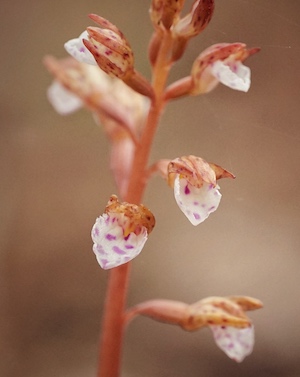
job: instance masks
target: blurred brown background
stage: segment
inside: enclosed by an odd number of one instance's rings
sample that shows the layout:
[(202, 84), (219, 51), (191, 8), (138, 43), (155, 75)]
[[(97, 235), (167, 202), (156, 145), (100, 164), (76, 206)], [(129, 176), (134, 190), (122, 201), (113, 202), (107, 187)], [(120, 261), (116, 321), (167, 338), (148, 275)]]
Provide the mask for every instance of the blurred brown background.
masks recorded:
[[(249, 46), (260, 46), (263, 51), (246, 62), (252, 69), (252, 86), (248, 94), (235, 92), (221, 85), (209, 95), (181, 100), (170, 105), (162, 120), (151, 160), (194, 154), (224, 166), (238, 175), (236, 181), (221, 181), (223, 197), (219, 210), (199, 227), (192, 227), (176, 206), (172, 192), (162, 180), (155, 178), (149, 185), (144, 201), (156, 214), (157, 226), (141, 255), (134, 261), (129, 299), (130, 304), (157, 297), (193, 302), (209, 295), (245, 294), (260, 298), (265, 304), (265, 309), (251, 314), (256, 326), (255, 352), (240, 365), (230, 360), (215, 346), (209, 329), (190, 334), (178, 329), (142, 318), (132, 323), (126, 337), (122, 377), (200, 377), (271, 377), (300, 377), (299, 269), (300, 265), (299, 234), (299, 193), (300, 39), (300, 2), (296, 0), (217, 0), (215, 15), (208, 29), (192, 43), (182, 62), (174, 70), (173, 79), (188, 74), (192, 62), (203, 49), (216, 42), (245, 42)], [(127, 0), (86, 1), (52, 0), (11, 1), (2, 1), (1, 66), (1, 243), (1, 298), (0, 375), (4, 377), (95, 377), (99, 325), (107, 275), (97, 264), (91, 249), (90, 228), (115, 189), (107, 167), (109, 146), (100, 128), (95, 125), (90, 114), (84, 111), (67, 117), (58, 116), (48, 103), (45, 94), (51, 78), (41, 64), (43, 55), (50, 53), (58, 57), (67, 56), (62, 46), (66, 40), (78, 36), (90, 22), (86, 15), (93, 11), (109, 19), (123, 30), (134, 48), (137, 68), (149, 77), (146, 53), (151, 27), (148, 17), (149, 1)]]

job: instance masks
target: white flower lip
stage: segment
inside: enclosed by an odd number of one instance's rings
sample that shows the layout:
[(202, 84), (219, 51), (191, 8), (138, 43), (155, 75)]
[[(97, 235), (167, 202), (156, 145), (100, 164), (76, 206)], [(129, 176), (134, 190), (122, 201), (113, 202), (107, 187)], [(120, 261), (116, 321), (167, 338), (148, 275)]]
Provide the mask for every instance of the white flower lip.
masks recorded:
[(215, 341), (219, 348), (225, 352), (228, 357), (238, 362), (242, 362), (246, 356), (252, 353), (253, 348), (254, 344), (254, 326), (246, 328), (241, 328), (218, 326), (210, 326), (212, 330)]
[(83, 105), (82, 101), (75, 95), (63, 87), (58, 81), (54, 81), (48, 89), (47, 92), (47, 96), (49, 101), (56, 111), (61, 115), (67, 115), (72, 113), (80, 109)]
[(202, 187), (198, 188), (194, 187), (188, 183), (186, 179), (182, 178), (178, 175), (177, 175), (174, 182), (174, 195), (177, 203), (182, 212), (184, 213), (191, 223), (195, 226), (201, 223), (208, 217), (210, 213), (214, 212), (218, 207), (222, 196), (218, 190), (219, 186), (213, 187), (213, 185), (204, 182)]
[(117, 267), (128, 262), (140, 254), (140, 253), (143, 248), (148, 236), (146, 228), (144, 226), (139, 236), (132, 232), (126, 237), (124, 237), (122, 228), (118, 223), (115, 214), (110, 215), (104, 214), (98, 218), (97, 218), (92, 230), (91, 236), (94, 243), (93, 250), (100, 266), (105, 270)]
[(93, 56), (83, 43), (83, 39), (89, 39), (88, 32), (85, 30), (78, 38), (72, 39), (68, 41), (64, 44), (64, 47), (68, 53), (78, 61), (82, 63), (84, 63), (93, 65), (97, 65), (97, 64)]
[(244, 65), (240, 62), (236, 61), (225, 63), (220, 60), (218, 60), (211, 64), (211, 74), (219, 81), (224, 85), (232, 89), (246, 92), (249, 90), (251, 83), (251, 73), (250, 68)]

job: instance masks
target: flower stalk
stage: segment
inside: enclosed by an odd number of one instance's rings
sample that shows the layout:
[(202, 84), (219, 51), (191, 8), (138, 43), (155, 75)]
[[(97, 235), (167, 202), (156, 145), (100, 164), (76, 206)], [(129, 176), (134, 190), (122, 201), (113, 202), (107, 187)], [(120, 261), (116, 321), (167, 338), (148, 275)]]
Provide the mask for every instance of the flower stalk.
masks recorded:
[(49, 100), (60, 114), (68, 114), (84, 106), (92, 112), (97, 123), (101, 124), (111, 144), (110, 165), (122, 203), (115, 194), (111, 196), (103, 214), (97, 218), (92, 230), (93, 250), (100, 267), (109, 271), (101, 334), (97, 377), (120, 377), (123, 341), (126, 326), (136, 315), (144, 315), (159, 321), (176, 325), (188, 331), (193, 331), (206, 326), (210, 327), (217, 345), (231, 358), (239, 362), (252, 352), (254, 341), (254, 326), (244, 311), (257, 309), (262, 306), (260, 301), (246, 296), (210, 297), (190, 305), (183, 302), (167, 300), (151, 300), (137, 305), (130, 309), (126, 309), (131, 260), (140, 253), (155, 224), (155, 218), (151, 211), (141, 203), (148, 180), (155, 173), (159, 173), (174, 190), (175, 199), (180, 209), (193, 225), (199, 225), (213, 212), (217, 210), (222, 196), (217, 181), (221, 178), (236, 178), (233, 174), (216, 164), (207, 162), (202, 158), (192, 155), (184, 156), (173, 159), (161, 159), (148, 168), (148, 161), (158, 124), (167, 102), (183, 96), (205, 94), (221, 83), (233, 89), (246, 92), (250, 86), (250, 69), (241, 63), (259, 49), (247, 49), (245, 44), (237, 43), (213, 45), (200, 54), (193, 64), (190, 75), (167, 86), (170, 68), (183, 54), (190, 39), (203, 31), (211, 20), (214, 9), (214, 0), (194, 0), (191, 11), (184, 17), (180, 16), (185, 0), (152, 0), (149, 14), (155, 30), (148, 46), (149, 58), (152, 69), (152, 79), (151, 83), (135, 69), (133, 52), (128, 41), (120, 30), (109, 21), (92, 13), (90, 17), (98, 27), (89, 27), (78, 37), (67, 42), (64, 47), (74, 58), (60, 61), (48, 56), (44, 63), (56, 79), (48, 92)]
[[(102, 333), (100, 342), (99, 363), (98, 377), (118, 377), (120, 372), (122, 352), (122, 346), (125, 327), (124, 319), (130, 269), (130, 262), (110, 270), (102, 326)], [(132, 203), (140, 203), (146, 186), (148, 160), (158, 123), (164, 107), (164, 92), (170, 68), (169, 53), (171, 47), (172, 39), (169, 32), (165, 32), (153, 71), (153, 80), (152, 84), (155, 96), (151, 103), (149, 112), (145, 127), (140, 139), (139, 145), (137, 145), (131, 172), (128, 190), (125, 196), (125, 200)]]

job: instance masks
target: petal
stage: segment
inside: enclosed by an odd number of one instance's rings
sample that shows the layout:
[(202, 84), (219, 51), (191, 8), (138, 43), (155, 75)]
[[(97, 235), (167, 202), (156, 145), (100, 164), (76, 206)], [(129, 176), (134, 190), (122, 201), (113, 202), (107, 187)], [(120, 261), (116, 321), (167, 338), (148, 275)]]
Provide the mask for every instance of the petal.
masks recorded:
[(252, 352), (254, 344), (254, 326), (246, 328), (240, 328), (220, 326), (210, 326), (212, 330), (215, 341), (218, 347), (224, 351), (228, 357), (238, 362), (241, 362), (248, 355)]
[(78, 61), (82, 63), (90, 64), (93, 65), (97, 65), (97, 64), (93, 56), (83, 43), (83, 39), (89, 39), (88, 32), (84, 31), (79, 37), (74, 39), (70, 40), (64, 44), (66, 51)]
[(49, 101), (56, 111), (61, 115), (67, 115), (72, 113), (78, 110), (82, 107), (83, 103), (80, 99), (69, 91), (64, 88), (58, 81), (54, 81), (48, 89), (47, 92), (47, 96)]
[(251, 74), (250, 68), (245, 66), (239, 61), (235, 61), (225, 64), (222, 60), (218, 60), (212, 63), (211, 70), (211, 74), (219, 80), (223, 84), (233, 89), (246, 92), (249, 90), (251, 82), (250, 78)]
[(178, 205), (181, 210), (187, 217), (193, 225), (197, 225), (204, 221), (208, 217), (210, 213), (214, 212), (218, 207), (221, 199), (221, 195), (218, 190), (219, 186), (213, 187), (213, 184), (204, 183), (201, 188), (197, 188), (189, 184), (186, 179), (182, 178), (178, 175), (177, 175), (174, 182), (174, 193), (176, 201)]
[(124, 237), (122, 227), (117, 223), (115, 215), (102, 214), (96, 221), (92, 229), (93, 249), (99, 264), (103, 269), (108, 269), (113, 268), (128, 262), (137, 256), (141, 251), (147, 239), (147, 231), (145, 227), (142, 227), (142, 232), (138, 235), (132, 232), (126, 237)]

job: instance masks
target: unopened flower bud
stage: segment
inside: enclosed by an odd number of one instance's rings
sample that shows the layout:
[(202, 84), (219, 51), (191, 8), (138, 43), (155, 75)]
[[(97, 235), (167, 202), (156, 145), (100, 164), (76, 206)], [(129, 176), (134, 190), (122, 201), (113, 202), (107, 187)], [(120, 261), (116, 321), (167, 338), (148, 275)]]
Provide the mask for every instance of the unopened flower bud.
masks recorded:
[(101, 26), (101, 28), (95, 27), (88, 27), (89, 40), (82, 40), (87, 49), (91, 52), (100, 68), (105, 71), (108, 75), (119, 78), (134, 90), (141, 94), (151, 98), (154, 96), (153, 90), (149, 82), (138, 72), (134, 68), (134, 59), (133, 52), (128, 41), (120, 30), (114, 25), (107, 20), (95, 14), (91, 14), (90, 18)]
[(214, 0), (196, 0), (193, 5), (191, 11), (183, 18), (179, 20), (176, 24), (173, 29), (173, 34), (178, 36), (182, 38), (188, 39), (197, 35), (205, 29), (209, 23), (212, 17), (214, 9)]
[(182, 8), (185, 0), (152, 0), (149, 12), (151, 20), (155, 28), (162, 26), (167, 29), (171, 29), (170, 28), (177, 19)]
[(214, 0), (195, 0), (191, 10), (188, 14), (177, 22), (174, 26), (172, 30), (173, 35), (175, 39), (172, 56), (174, 61), (178, 60), (181, 57), (185, 50), (189, 39), (199, 34), (206, 28), (210, 21), (212, 17), (214, 9)]
[(132, 49), (121, 31), (114, 25), (107, 20), (97, 15), (91, 14), (90, 18), (102, 27), (88, 27), (87, 30), (89, 36), (89, 40), (82, 40), (87, 49), (91, 52), (100, 68), (105, 71), (109, 75), (123, 79), (128, 75), (132, 74), (134, 61)]
[(79, 38), (71, 40), (65, 43), (65, 48), (74, 58), (80, 62), (97, 65), (110, 76), (119, 78), (135, 91), (150, 98), (154, 97), (153, 89), (150, 83), (139, 73), (134, 68), (134, 61), (133, 52), (127, 40), (119, 29), (107, 20), (95, 14), (91, 14), (90, 18), (102, 27), (88, 27), (86, 31), (81, 34)]

